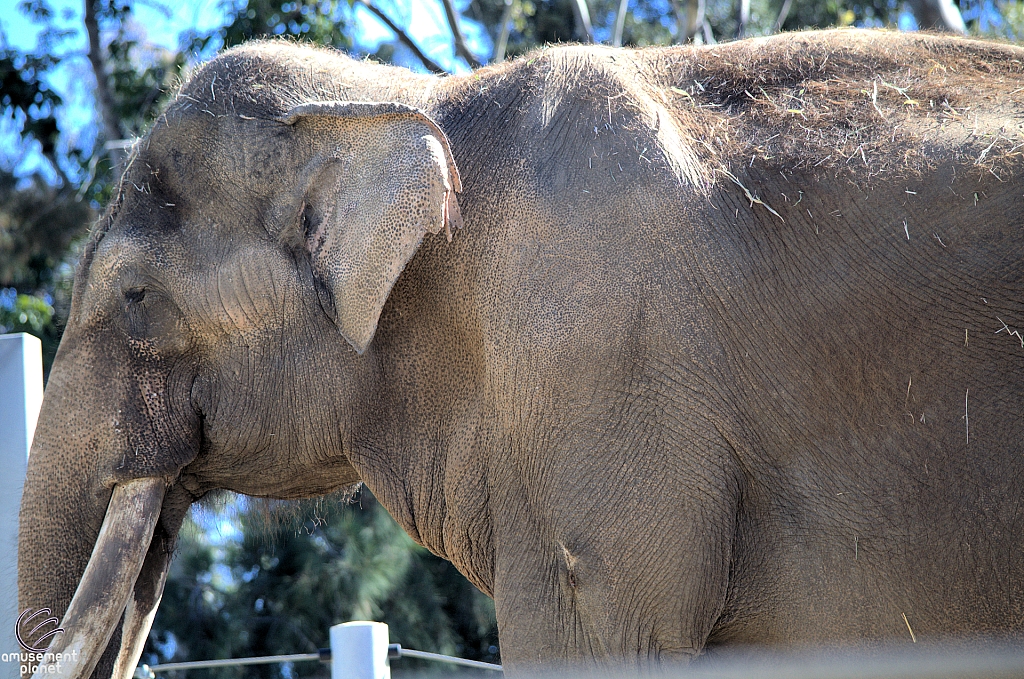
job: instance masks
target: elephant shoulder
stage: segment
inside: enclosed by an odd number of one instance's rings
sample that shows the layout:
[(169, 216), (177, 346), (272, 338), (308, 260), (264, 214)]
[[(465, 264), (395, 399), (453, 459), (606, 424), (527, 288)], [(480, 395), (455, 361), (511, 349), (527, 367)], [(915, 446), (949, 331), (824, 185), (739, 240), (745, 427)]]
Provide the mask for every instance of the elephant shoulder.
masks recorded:
[(638, 51), (590, 45), (551, 46), (507, 63), (483, 68), (468, 76), (449, 78), (443, 87), (445, 102), (438, 108), (456, 148), (469, 146), (478, 151), (469, 162), (479, 159), (479, 171), (489, 176), (511, 165), (534, 174), (540, 185), (564, 202), (574, 196), (592, 196), (595, 190), (639, 188), (659, 182), (675, 186), (704, 187), (710, 185), (714, 171), (702, 158), (685, 116), (674, 110), (669, 97), (651, 77)]

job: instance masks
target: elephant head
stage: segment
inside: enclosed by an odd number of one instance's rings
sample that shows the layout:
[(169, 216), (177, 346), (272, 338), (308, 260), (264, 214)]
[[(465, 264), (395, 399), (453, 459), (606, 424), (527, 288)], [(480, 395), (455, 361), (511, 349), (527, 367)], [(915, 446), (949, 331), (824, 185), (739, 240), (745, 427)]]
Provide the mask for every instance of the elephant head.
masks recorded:
[[(274, 499), (314, 496), (360, 481), (348, 455), (348, 421), (373, 407), (376, 363), (370, 343), (392, 286), (425, 237), (461, 225), (455, 194), (462, 187), (445, 132), (418, 107), (396, 102), (343, 101), (355, 92), (336, 75), (355, 63), (340, 55), (267, 44), (229, 52), (195, 72), (150, 132), (133, 149), (116, 198), (95, 230), (78, 267), (68, 325), (51, 373), (31, 453), (21, 512), (19, 575), (20, 609), (50, 609), (64, 618), (49, 651), (74, 655), (69, 676), (130, 676), (138, 660), (162, 590), (175, 536), (190, 503), (216, 487)], [(423, 84), (409, 73), (409, 92)]]

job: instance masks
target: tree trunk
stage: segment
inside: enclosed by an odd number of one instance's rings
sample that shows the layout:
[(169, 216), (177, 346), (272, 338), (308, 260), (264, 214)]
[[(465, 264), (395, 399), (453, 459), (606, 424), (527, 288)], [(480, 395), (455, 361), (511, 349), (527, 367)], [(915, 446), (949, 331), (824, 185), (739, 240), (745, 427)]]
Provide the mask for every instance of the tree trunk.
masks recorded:
[[(102, 139), (106, 142), (115, 142), (123, 138), (109, 83), (106, 66), (106, 56), (100, 41), (99, 29), (96, 8), (100, 0), (85, 0), (84, 22), (88, 37), (88, 58), (96, 81), (95, 100), (100, 114), (102, 126)], [(106, 147), (107, 155), (115, 167), (120, 167), (124, 157), (124, 149)]]
[(780, 32), (785, 21), (790, 11), (792, 4), (792, 0), (784, 0), (784, 1), (774, 26), (773, 32)]
[(679, 0), (672, 0), (672, 6), (676, 27), (676, 33), (673, 42), (676, 44), (681, 44), (687, 42), (686, 31), (686, 12)]
[(701, 33), (705, 17), (705, 0), (686, 0), (685, 8), (680, 0), (672, 0), (672, 6), (677, 28), (674, 44), (681, 44), (693, 41), (697, 42), (701, 41)]
[(573, 8), (575, 23), (575, 37), (582, 42), (588, 42), (593, 43), (595, 40), (589, 10), (585, 0), (572, 0), (571, 4)]
[(388, 28), (394, 32), (398, 40), (407, 46), (429, 71), (440, 74), (447, 74), (447, 71), (425, 54), (408, 35), (408, 34), (399, 27), (385, 14), (368, 0), (356, 0), (359, 4), (363, 6), (381, 20)]
[(620, 47), (622, 44), (622, 39), (625, 19), (628, 8), (628, 0), (620, 0), (615, 17), (612, 44), (615, 47)]
[(740, 39), (744, 38), (749, 21), (750, 13), (750, 0), (739, 0), (738, 15), (736, 37)]
[(495, 63), (502, 63), (505, 59), (507, 48), (508, 39), (511, 29), (513, 5), (513, 0), (505, 0), (504, 4), (504, 8), (500, 23), (500, 31), (498, 39), (495, 45), (494, 52), (491, 59)]
[(940, 30), (964, 34), (966, 33), (966, 27), (958, 7), (950, 0), (910, 0), (909, 4), (920, 29)]
[(471, 68), (478, 68), (483, 64), (472, 54), (467, 45), (459, 23), (457, 11), (452, 0), (443, 0), (443, 4), (448, 22), (453, 36), (456, 55), (463, 57)]

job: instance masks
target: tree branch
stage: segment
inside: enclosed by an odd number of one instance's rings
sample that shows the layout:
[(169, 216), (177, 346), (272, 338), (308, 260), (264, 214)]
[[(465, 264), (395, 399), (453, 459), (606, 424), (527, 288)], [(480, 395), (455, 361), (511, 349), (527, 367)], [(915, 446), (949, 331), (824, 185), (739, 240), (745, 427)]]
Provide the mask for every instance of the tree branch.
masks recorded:
[[(116, 113), (106, 71), (106, 60), (100, 40), (98, 21), (96, 13), (96, 4), (101, 0), (85, 0), (85, 8), (84, 21), (88, 36), (88, 56), (96, 81), (96, 88), (95, 93), (102, 124), (102, 135), (105, 141), (113, 141), (123, 138), (119, 123), (119, 119)], [(121, 155), (113, 151), (107, 151), (115, 165), (119, 163)]]
[(738, 15), (736, 36), (739, 40), (745, 37), (745, 36), (750, 17), (750, 0), (739, 0)]
[(573, 0), (571, 3), (573, 8), (576, 27), (576, 36), (583, 41), (592, 43), (595, 42), (593, 29), (590, 16), (589, 9), (585, 0)]
[(454, 6), (453, 0), (443, 0), (443, 4), (448, 22), (454, 39), (455, 51), (457, 55), (463, 57), (472, 68), (479, 68), (482, 64), (472, 53), (467, 46), (458, 21), (458, 16)]
[(910, 0), (909, 4), (920, 29), (934, 29), (966, 34), (966, 27), (959, 9), (951, 0)]
[(792, 0), (784, 0), (784, 1), (777, 19), (775, 23), (773, 32), (777, 33), (781, 31), (782, 26), (789, 14), (792, 4)]
[(421, 50), (402, 29), (397, 26), (390, 18), (377, 8), (368, 0), (357, 0), (358, 4), (362, 5), (379, 19), (391, 30), (395, 33), (400, 42), (406, 45), (424, 65), (429, 71), (439, 74), (448, 74), (447, 70), (443, 68), (427, 56)]
[(671, 3), (676, 26), (676, 33), (673, 40), (673, 44), (681, 44), (687, 41), (686, 29), (685, 12), (681, 5), (680, 0), (672, 0)]
[(620, 47), (622, 43), (622, 38), (624, 27), (625, 18), (627, 13), (628, 5), (628, 0), (620, 0), (615, 17), (612, 44), (615, 47)]
[(699, 44), (702, 39), (702, 28), (705, 23), (706, 17), (706, 4), (705, 0), (689, 0), (687, 14), (687, 32), (688, 40)]
[(702, 24), (702, 31), (705, 44), (710, 45), (718, 44), (715, 38), (711, 27), (708, 21), (704, 20)]
[(698, 40), (698, 33), (705, 22), (705, 0), (686, 0), (685, 10), (679, 0), (672, 0), (672, 4), (677, 26), (677, 32), (675, 38), (675, 43), (679, 44)]
[(77, 190), (74, 186), (71, 180), (60, 165), (56, 157), (56, 154), (51, 155), (43, 154), (46, 159), (60, 180), (62, 184), (59, 192), (66, 192), (73, 195)]
[(500, 23), (500, 31), (498, 39), (495, 45), (494, 52), (491, 59), (495, 63), (502, 63), (506, 57), (508, 39), (511, 29), (511, 23), (513, 7), (513, 0), (504, 0), (504, 8)]

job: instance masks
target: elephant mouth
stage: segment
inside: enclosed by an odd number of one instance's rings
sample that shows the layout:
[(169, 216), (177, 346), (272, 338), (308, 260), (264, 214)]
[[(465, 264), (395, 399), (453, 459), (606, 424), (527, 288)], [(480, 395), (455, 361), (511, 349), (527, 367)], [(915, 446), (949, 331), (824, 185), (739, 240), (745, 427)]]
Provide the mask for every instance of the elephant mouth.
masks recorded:
[(90, 676), (110, 642), (118, 622), (124, 613), (120, 650), (114, 666), (113, 678), (131, 677), (140, 656), (162, 592), (168, 556), (149, 549), (159, 520), (167, 485), (164, 478), (141, 478), (119, 483), (114, 487), (100, 531), (87, 566), (60, 626), (64, 631), (56, 637), (32, 677), (36, 679), (52, 676), (59, 671), (54, 662), (61, 659), (60, 676), (83, 679)]

